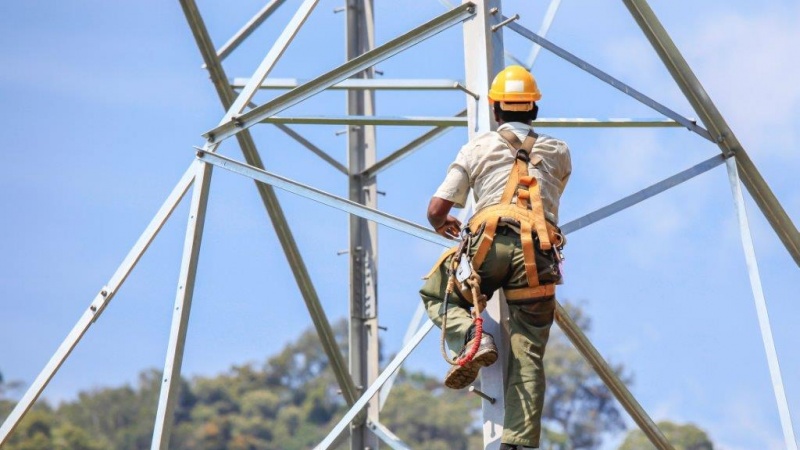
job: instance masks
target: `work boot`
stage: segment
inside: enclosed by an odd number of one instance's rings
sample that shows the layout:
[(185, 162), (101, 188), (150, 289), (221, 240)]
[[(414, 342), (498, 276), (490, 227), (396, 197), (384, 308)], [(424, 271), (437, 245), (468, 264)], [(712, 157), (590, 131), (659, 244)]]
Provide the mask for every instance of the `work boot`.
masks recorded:
[(501, 443), (500, 450), (519, 450), (520, 448), (519, 446), (512, 444)]
[[(498, 356), (497, 349), (491, 334), (484, 332), (482, 336), (478, 350), (471, 361), (462, 366), (456, 365), (451, 367), (445, 377), (444, 383), (446, 387), (453, 389), (462, 389), (470, 385), (476, 379), (480, 369), (491, 365), (497, 360)], [(472, 347), (474, 340), (472, 328), (468, 334), (469, 339), (459, 353), (457, 359), (462, 358)]]

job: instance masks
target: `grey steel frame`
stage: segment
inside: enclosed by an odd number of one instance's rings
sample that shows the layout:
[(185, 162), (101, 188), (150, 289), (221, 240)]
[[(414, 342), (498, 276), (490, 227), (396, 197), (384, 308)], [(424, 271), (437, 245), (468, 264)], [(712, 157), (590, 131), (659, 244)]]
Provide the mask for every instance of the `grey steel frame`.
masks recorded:
[[(408, 448), (377, 420), (377, 392), (434, 325), (428, 320), (381, 374), (377, 374), (377, 315), (376, 280), (377, 236), (373, 226), (380, 223), (444, 246), (452, 243), (426, 228), (381, 212), (369, 205), (376, 193), (375, 175), (412, 151), (438, 137), (454, 123), (462, 124), (465, 112), (437, 121), (406, 120), (395, 123), (390, 119), (354, 117), (372, 115), (371, 89), (459, 89), (469, 95), (466, 122), (471, 134), (493, 128), (485, 93), (492, 75), (502, 66), (502, 37), (497, 32), (506, 26), (672, 119), (652, 121), (577, 119), (556, 119), (551, 122), (540, 121), (539, 126), (683, 126), (718, 144), (723, 153), (632, 195), (564, 225), (564, 232), (576, 231), (705, 172), (727, 160), (753, 290), (787, 447), (797, 449), (779, 370), (739, 184), (738, 168), (744, 173), (744, 183), (796, 262), (800, 263), (800, 235), (644, 0), (623, 0), (689, 100), (708, 130), (667, 108), (498, 13), (501, 0), (467, 2), (416, 29), (374, 49), (370, 0), (349, 0), (348, 6), (363, 13), (348, 18), (348, 62), (306, 83), (290, 86), (264, 80), (318, 0), (305, 0), (252, 77), (245, 83), (229, 83), (220, 62), (284, 1), (272, 0), (219, 50), (215, 51), (194, 0), (179, 0), (226, 112), (218, 127), (204, 134), (208, 141), (106, 286), (100, 292), (0, 428), (1, 446), (94, 321), (99, 317), (190, 187), (194, 185), (175, 306), (152, 447), (167, 448), (175, 399), (189, 315), (213, 164), (254, 179), (331, 363), (350, 410), (317, 449), (340, 443), (347, 425), (354, 421), (353, 448), (376, 445), (378, 438), (393, 448)], [(273, 185), (351, 213), (351, 266), (354, 280), (372, 293), (354, 293), (351, 297), (352, 315), (362, 314), (357, 326), (351, 325), (351, 339), (360, 349), (349, 371), (369, 387), (357, 386), (347, 369), (275, 194)], [(347, 79), (363, 71), (371, 75), (371, 66), (459, 22), (464, 22), (465, 53), (466, 84), (426, 80), (406, 81)], [(248, 128), (264, 120), (272, 123), (350, 178), (350, 201), (266, 172)], [(349, 167), (343, 166), (279, 121), (273, 115), (327, 88), (348, 89), (349, 116), (342, 119), (300, 119), (364, 125), (349, 133)], [(672, 447), (593, 346), (559, 305), (555, 320), (650, 439), (660, 450)], [(368, 125), (424, 123), (439, 125), (378, 162), (363, 147), (375, 147)], [(501, 402), (484, 402), (486, 449), (498, 447), (502, 420), (503, 363), (483, 371), (484, 388)], [(247, 163), (241, 163), (214, 153), (221, 140), (236, 135)], [(295, 89), (243, 114), (257, 89), (288, 87)], [(502, 335), (501, 310), (504, 301), (491, 302), (487, 327)], [(367, 265), (353, 249), (368, 245)], [(361, 412), (369, 402), (374, 405), (364, 417)], [(243, 89), (237, 97), (233, 86)], [(475, 48), (486, 50), (476, 56)]]
[(656, 51), (693, 108), (715, 138), (721, 151), (726, 155), (735, 154), (737, 165), (743, 176), (741, 180), (796, 263), (800, 267), (800, 233), (787, 214), (724, 119), (650, 7), (645, 0), (622, 0)]

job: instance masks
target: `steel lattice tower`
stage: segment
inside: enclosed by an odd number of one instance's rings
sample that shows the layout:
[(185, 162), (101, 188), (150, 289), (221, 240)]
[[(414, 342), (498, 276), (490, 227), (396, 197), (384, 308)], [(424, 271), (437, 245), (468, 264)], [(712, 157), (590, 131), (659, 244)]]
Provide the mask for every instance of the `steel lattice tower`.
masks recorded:
[[(382, 442), (392, 448), (408, 448), (380, 422), (381, 388), (392, 381), (392, 375), (434, 325), (428, 320), (423, 326), (412, 325), (413, 336), (382, 372), (378, 360), (378, 223), (446, 247), (451, 243), (425, 227), (377, 210), (377, 173), (453, 126), (466, 126), (470, 136), (494, 129), (486, 93), (491, 79), (505, 64), (503, 32), (513, 32), (587, 72), (665, 116), (658, 120), (541, 119), (536, 127), (625, 127), (666, 126), (683, 127), (719, 148), (720, 154), (647, 188), (561, 226), (567, 235), (720, 165), (727, 164), (759, 316), (767, 317), (740, 185), (744, 185), (796, 263), (800, 264), (800, 234), (645, 0), (622, 0), (696, 113), (700, 123), (679, 114), (517, 23), (518, 15), (505, 16), (500, 0), (469, 0), (383, 44), (376, 45), (372, 0), (347, 0), (344, 9), (346, 17), (346, 62), (308, 82), (282, 86), (291, 89), (260, 105), (253, 104), (254, 94), (263, 87), (281, 84), (267, 76), (317, 5), (319, 0), (304, 0), (251, 77), (231, 82), (221, 62), (285, 1), (271, 0), (217, 51), (194, 0), (179, 0), (217, 94), (226, 112), (216, 127), (203, 133), (206, 143), (117, 271), (99, 293), (0, 429), (0, 441), (2, 445), (89, 328), (112, 299), (178, 203), (191, 188), (191, 204), (167, 356), (152, 443), (153, 449), (168, 447), (211, 180), (212, 169), (221, 168), (255, 180), (257, 188), (350, 410), (317, 448), (331, 448), (349, 437), (351, 449), (377, 448)], [(275, 193), (276, 187), (349, 212), (350, 321), (348, 361), (340, 352), (310, 276)], [(264, 164), (249, 129), (263, 122), (272, 123), (348, 176), (348, 196), (344, 199), (264, 170)], [(453, 26), (463, 27), (464, 82), (376, 79), (374, 65)], [(376, 117), (375, 91), (383, 89), (457, 89), (464, 92), (465, 110), (453, 117)], [(559, 304), (555, 320), (654, 445), (660, 449), (672, 449), (663, 434), (563, 308)], [(503, 363), (482, 370), (483, 395), (494, 400), (483, 402), (485, 449), (497, 449), (503, 421)], [(287, 127), (287, 123), (346, 124), (348, 164), (342, 166)], [(279, 113), (323, 91), (334, 88), (346, 89), (346, 117), (277, 117)], [(424, 125), (436, 127), (383, 159), (377, 157), (375, 127), (385, 125)], [(797, 449), (768, 320), (760, 320), (787, 448)], [(508, 337), (503, 325), (504, 302), (497, 299), (489, 304), (486, 328), (496, 336)], [(219, 144), (235, 137), (244, 157), (244, 162), (216, 154)]]

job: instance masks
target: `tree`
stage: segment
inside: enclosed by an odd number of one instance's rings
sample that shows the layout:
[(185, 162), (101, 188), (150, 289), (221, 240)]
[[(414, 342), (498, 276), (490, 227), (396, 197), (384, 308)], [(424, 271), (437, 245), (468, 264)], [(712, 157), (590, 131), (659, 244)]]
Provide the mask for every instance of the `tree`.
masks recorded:
[(438, 450), (462, 450), (482, 448), (482, 423), (480, 419), (480, 399), (476, 396), (444, 388), (441, 381), (421, 373), (411, 373), (401, 370), (396, 380), (394, 388), (380, 416), (380, 420), (411, 448)]
[(4, 377), (2, 372), (0, 372), (0, 400), (5, 399), (6, 395), (10, 392), (19, 390), (23, 385), (21, 381), (6, 381)]
[[(657, 424), (667, 439), (673, 446), (677, 450), (713, 450), (714, 446), (706, 432), (691, 423), (681, 425), (668, 421), (662, 421)], [(636, 429), (629, 432), (619, 449), (620, 450), (648, 450), (656, 448), (649, 440), (641, 430)]]
[[(347, 409), (324, 350), (314, 330), (308, 329), (264, 363), (236, 366), (217, 376), (181, 380), (170, 447), (176, 449), (289, 450), (310, 448), (322, 441)], [(149, 448), (162, 377), (158, 370), (142, 372), (136, 386), (98, 388), (79, 394), (77, 399), (52, 408), (45, 401), (37, 405), (19, 426), (8, 445), (8, 450), (41, 448), (93, 450), (97, 448), (132, 450)], [(545, 358), (548, 382), (543, 424), (542, 448), (556, 450), (598, 448), (604, 433), (612, 433), (624, 428), (618, 409), (609, 392), (564, 336), (554, 328)], [(440, 379), (423, 373), (400, 371), (391, 397), (381, 412), (381, 421), (410, 447), (431, 450), (459, 449), (464, 450), (482, 447), (482, 427), (479, 398), (466, 392), (445, 389)], [(334, 326), (334, 335), (341, 349), (346, 346), (348, 329), (343, 319)], [(585, 331), (591, 325), (580, 307), (568, 306), (571, 315)], [(11, 411), (12, 402), (0, 399), (0, 412)]]
[[(579, 449), (596, 449), (601, 445), (603, 434), (620, 432), (626, 428), (618, 406), (611, 393), (599, 377), (558, 327), (554, 325), (544, 358), (547, 384), (543, 414), (543, 429), (542, 448), (556, 450)], [(575, 322), (587, 334), (591, 328), (591, 322), (581, 307), (575, 304), (565, 303), (564, 307)], [(623, 367), (619, 365), (613, 368), (615, 372), (626, 384), (630, 382), (630, 377), (623, 376)]]

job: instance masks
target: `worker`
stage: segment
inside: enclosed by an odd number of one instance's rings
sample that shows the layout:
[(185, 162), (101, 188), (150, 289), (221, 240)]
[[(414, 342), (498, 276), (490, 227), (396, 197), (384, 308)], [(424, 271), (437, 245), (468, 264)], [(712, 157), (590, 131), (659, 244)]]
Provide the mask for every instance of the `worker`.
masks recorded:
[[(523, 67), (514, 65), (503, 69), (492, 81), (489, 95), (498, 129), (478, 135), (461, 148), (427, 207), (428, 220), (437, 233), (451, 239), (462, 237), (461, 245), (445, 253), (428, 276), (420, 292), (429, 316), (443, 331), (443, 339), (452, 351), (460, 350), (445, 378), (445, 386), (462, 390), (475, 380), (481, 368), (492, 364), (499, 358), (492, 334), (482, 332), (481, 310), (494, 291), (502, 289), (509, 308), (510, 351), (508, 355), (508, 378), (505, 394), (505, 415), (501, 449), (510, 450), (539, 447), (545, 387), (543, 358), (555, 309), (555, 285), (561, 283), (561, 251), (565, 241), (557, 226), (560, 199), (571, 173), (571, 160), (568, 147), (563, 141), (535, 132), (531, 123), (536, 120), (541, 94), (531, 73)], [(475, 201), (475, 212), (465, 228), (450, 212), (452, 207), (463, 208), (471, 187)]]

